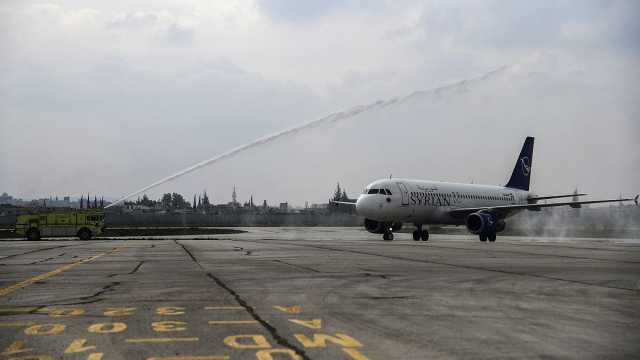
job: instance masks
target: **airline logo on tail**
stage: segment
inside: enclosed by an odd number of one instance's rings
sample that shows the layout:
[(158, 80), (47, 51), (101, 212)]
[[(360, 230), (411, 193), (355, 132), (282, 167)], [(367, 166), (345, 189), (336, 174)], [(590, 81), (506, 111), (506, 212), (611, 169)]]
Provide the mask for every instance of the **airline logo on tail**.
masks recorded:
[(524, 176), (529, 176), (531, 168), (529, 163), (529, 159), (528, 157), (524, 157), (520, 159), (520, 160), (522, 167), (522, 172)]

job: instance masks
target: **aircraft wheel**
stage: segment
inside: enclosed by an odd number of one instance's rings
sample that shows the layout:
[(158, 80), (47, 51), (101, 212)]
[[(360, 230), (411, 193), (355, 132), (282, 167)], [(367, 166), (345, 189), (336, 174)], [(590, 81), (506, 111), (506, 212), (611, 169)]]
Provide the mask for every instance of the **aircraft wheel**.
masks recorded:
[(417, 230), (416, 229), (413, 233), (413, 240), (418, 241), (419, 241), (421, 236), (419, 231)]
[(492, 233), (488, 235), (488, 240), (491, 242), (495, 242), (496, 240), (496, 233)]
[(30, 229), (27, 233), (26, 235), (27, 239), (31, 241), (36, 241), (41, 239), (39, 230), (35, 229)]
[(421, 237), (422, 241), (428, 241), (429, 239), (429, 234), (427, 230), (423, 230), (421, 234)]
[(481, 242), (486, 242), (487, 240), (487, 235), (483, 234), (481, 234), (480, 233), (479, 238)]
[(387, 232), (383, 234), (383, 240), (388, 241), (392, 241), (394, 238), (393, 233), (391, 232)]

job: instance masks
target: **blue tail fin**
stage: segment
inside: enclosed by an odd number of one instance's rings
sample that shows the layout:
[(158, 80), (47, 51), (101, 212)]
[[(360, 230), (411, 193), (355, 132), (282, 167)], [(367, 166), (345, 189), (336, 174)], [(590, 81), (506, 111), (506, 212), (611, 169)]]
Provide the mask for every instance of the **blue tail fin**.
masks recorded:
[(519, 156), (513, 170), (511, 177), (505, 186), (511, 188), (529, 191), (533, 156), (534, 138), (532, 137), (527, 137), (524, 143)]

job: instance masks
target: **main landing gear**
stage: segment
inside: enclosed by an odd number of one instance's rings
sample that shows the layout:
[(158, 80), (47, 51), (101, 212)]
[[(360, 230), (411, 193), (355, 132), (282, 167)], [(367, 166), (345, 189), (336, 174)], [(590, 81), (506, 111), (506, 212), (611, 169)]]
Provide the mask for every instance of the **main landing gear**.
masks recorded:
[(496, 240), (496, 233), (494, 232), (490, 232), (492, 233), (483, 233), (479, 234), (479, 240), (482, 242), (486, 242), (487, 240), (490, 242), (495, 242)]
[(423, 230), (422, 228), (422, 224), (416, 224), (416, 228), (417, 228), (413, 233), (413, 239), (416, 241), (422, 240), (423, 241), (428, 241), (429, 237), (429, 234), (427, 230)]

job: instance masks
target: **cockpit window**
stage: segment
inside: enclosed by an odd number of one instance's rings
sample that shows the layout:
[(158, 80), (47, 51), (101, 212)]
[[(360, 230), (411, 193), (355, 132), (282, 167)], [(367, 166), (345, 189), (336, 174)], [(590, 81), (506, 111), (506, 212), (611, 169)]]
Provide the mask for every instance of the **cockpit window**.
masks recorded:
[(376, 194), (378, 193), (378, 189), (370, 189), (368, 192), (368, 194)]

